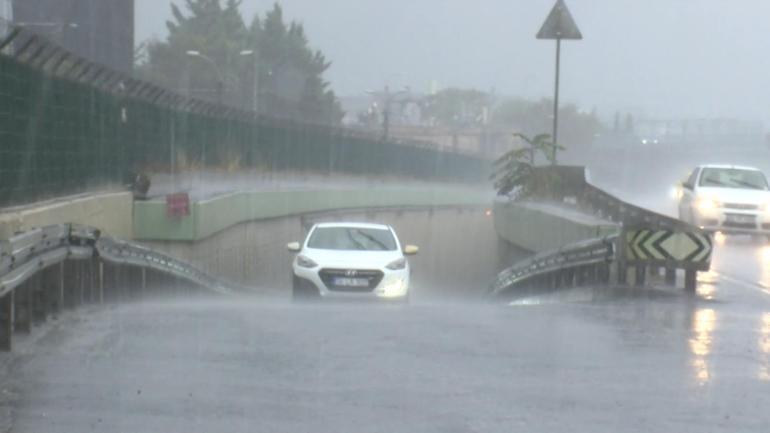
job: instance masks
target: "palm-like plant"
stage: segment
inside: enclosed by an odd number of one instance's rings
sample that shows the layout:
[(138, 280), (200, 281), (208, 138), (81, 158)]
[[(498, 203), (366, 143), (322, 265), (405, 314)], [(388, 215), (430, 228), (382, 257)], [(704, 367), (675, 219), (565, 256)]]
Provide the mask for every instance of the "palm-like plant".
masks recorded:
[(512, 192), (520, 193), (522, 189), (526, 187), (528, 181), (531, 177), (533, 167), (532, 160), (533, 159), (531, 149), (527, 148), (519, 148), (509, 151), (503, 155), (494, 162), (495, 169), (491, 179), (495, 181), (494, 186), (497, 190), (499, 195), (508, 195)]
[(491, 180), (495, 181), (494, 186), (498, 191), (498, 195), (508, 195), (513, 192), (518, 196), (526, 196), (537, 190), (548, 188), (548, 179), (540, 179), (535, 174), (535, 165), (536, 153), (540, 153), (551, 165), (555, 164), (555, 150), (563, 150), (564, 148), (552, 142), (550, 134), (541, 134), (531, 137), (516, 132), (513, 137), (524, 141), (528, 146), (513, 149), (500, 157), (494, 162), (495, 170)]
[(551, 139), (551, 135), (547, 134), (540, 134), (531, 138), (521, 133), (514, 133), (513, 136), (515, 139), (519, 139), (525, 142), (530, 147), (530, 162), (534, 165), (535, 154), (538, 150), (551, 165), (555, 164), (555, 154), (554, 150), (564, 150), (564, 147), (554, 143)]

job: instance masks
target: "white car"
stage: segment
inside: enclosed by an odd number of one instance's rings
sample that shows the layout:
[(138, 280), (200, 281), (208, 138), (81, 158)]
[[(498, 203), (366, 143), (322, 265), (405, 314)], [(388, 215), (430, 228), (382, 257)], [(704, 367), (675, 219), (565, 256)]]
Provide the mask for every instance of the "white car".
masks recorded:
[(355, 299), (389, 299), (407, 301), (409, 293), (410, 267), (406, 256), (416, 254), (419, 248), (407, 244), (403, 249), (394, 230), (390, 226), (378, 224), (356, 223), (323, 223), (312, 226), (303, 245), (293, 242), (288, 244), (288, 250), (298, 253), (293, 262), (293, 299), (324, 298)]
[(765, 175), (757, 168), (725, 165), (703, 165), (695, 168), (685, 181), (681, 183), (679, 193), (679, 213), (680, 219), (710, 231), (728, 233), (739, 233), (761, 235), (770, 235), (770, 193)]

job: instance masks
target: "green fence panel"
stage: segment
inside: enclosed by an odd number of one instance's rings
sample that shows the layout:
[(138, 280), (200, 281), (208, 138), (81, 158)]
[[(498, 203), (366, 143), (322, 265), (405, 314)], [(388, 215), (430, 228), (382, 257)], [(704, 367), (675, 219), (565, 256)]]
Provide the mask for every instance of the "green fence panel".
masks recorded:
[(461, 181), (481, 181), (489, 172), (489, 161), (471, 156), (443, 152), (409, 143), (388, 142), (339, 128), (264, 117), (253, 119), (244, 113), (225, 114), (180, 109), (155, 103), (142, 96), (133, 96), (101, 90), (89, 84), (51, 75), (0, 54), (0, 206), (19, 204), (123, 182), (128, 174), (144, 171), (168, 171), (172, 164), (182, 169), (234, 169), (286, 170)]

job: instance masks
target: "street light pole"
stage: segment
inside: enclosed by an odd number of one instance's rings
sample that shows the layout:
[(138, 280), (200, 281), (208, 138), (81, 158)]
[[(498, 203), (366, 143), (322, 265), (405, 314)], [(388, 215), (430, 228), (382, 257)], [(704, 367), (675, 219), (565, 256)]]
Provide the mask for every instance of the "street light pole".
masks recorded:
[(258, 101), (259, 103), (259, 55), (257, 50), (242, 50), (240, 53), (241, 56), (254, 56), (254, 80), (253, 93), (252, 108), (255, 114), (258, 114), (259, 108)]
[(217, 102), (219, 105), (223, 105), (224, 83), (224, 77), (221, 70), (214, 60), (198, 51), (194, 50), (189, 50), (185, 53), (191, 57), (195, 57), (200, 58), (207, 62), (212, 66), (216, 73), (218, 80), (216, 88), (217, 96)]
[[(216, 89), (217, 93), (217, 102), (219, 106), (223, 106), (224, 78), (221, 70), (214, 60), (196, 50), (190, 50), (185, 53), (189, 56), (201, 58), (207, 62), (212, 66), (216, 73), (218, 80)], [(208, 147), (204, 140), (204, 144), (201, 159), (204, 170), (206, 169)]]

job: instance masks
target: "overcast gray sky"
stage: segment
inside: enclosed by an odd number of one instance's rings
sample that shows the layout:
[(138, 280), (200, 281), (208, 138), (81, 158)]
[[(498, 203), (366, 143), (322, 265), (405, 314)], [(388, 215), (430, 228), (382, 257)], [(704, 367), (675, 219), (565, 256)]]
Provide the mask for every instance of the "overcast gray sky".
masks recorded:
[[(563, 43), (563, 98), (587, 109), (594, 107), (606, 118), (616, 109), (634, 109), (655, 117), (735, 117), (770, 121), (770, 25), (770, 1), (758, 0), (566, 0), (583, 33), (584, 41)], [(389, 82), (394, 86), (410, 85), (414, 89), (427, 91), (434, 80), (445, 86), (473, 87), (485, 90), (495, 88), (500, 94), (532, 97), (551, 96), (553, 89), (554, 43), (533, 38), (555, 0), (281, 0), (287, 16), (303, 22), (312, 44), (334, 62), (327, 76), (339, 95), (356, 95)], [(170, 16), (169, 0), (137, 0), (137, 41), (165, 35), (165, 21)], [(242, 0), (246, 17), (269, 9), (275, 0)]]

